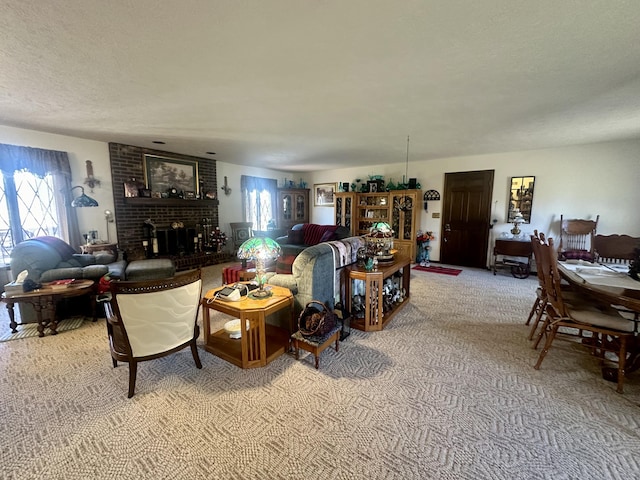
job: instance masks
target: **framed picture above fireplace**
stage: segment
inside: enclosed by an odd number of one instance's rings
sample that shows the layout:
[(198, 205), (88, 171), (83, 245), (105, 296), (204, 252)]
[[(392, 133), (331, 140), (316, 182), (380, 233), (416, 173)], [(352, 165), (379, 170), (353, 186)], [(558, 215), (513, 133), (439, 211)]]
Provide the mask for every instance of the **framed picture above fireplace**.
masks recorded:
[(178, 191), (189, 192), (198, 192), (199, 181), (198, 180), (198, 162), (145, 154), (144, 157), (144, 165), (145, 181), (148, 189), (152, 192), (166, 192), (173, 187)]

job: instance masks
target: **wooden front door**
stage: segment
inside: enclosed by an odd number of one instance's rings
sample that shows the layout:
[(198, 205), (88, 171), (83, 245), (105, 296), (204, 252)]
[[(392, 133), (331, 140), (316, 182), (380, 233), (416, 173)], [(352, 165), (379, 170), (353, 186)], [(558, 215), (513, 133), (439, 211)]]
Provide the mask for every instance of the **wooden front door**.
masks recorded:
[(441, 262), (448, 264), (483, 268), (487, 267), (487, 255), (489, 236), (494, 170), (451, 173), (445, 173), (445, 180), (443, 210), (441, 254)]

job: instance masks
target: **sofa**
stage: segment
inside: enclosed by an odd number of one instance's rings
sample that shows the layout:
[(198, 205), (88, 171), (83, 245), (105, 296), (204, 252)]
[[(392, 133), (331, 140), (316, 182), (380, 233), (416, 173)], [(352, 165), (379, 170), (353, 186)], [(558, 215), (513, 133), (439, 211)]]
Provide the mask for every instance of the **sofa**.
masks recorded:
[[(28, 273), (27, 278), (37, 283), (42, 283), (65, 279), (88, 279), (98, 282), (101, 277), (108, 273), (115, 279), (124, 279), (126, 264), (126, 260), (119, 260), (111, 253), (79, 254), (68, 244), (59, 238), (46, 236), (25, 240), (14, 247), (11, 253), (10, 268), (14, 279), (25, 269)], [(35, 312), (30, 304), (19, 304), (22, 323), (29, 323), (36, 320)]]
[(296, 318), (308, 303), (314, 300), (323, 302), (329, 310), (333, 310), (336, 301), (340, 299), (340, 276), (344, 267), (356, 261), (357, 250), (364, 245), (363, 237), (348, 237), (340, 240), (319, 243), (305, 248), (296, 256), (291, 266), (291, 273), (283, 273), (267, 274), (267, 282), (272, 285), (282, 286), (290, 289), (294, 296), (294, 305)]
[(285, 236), (278, 237), (274, 240), (281, 246), (284, 255), (296, 255), (311, 246), (324, 242), (343, 239), (350, 236), (350, 229), (344, 226), (328, 225), (321, 225), (309, 223), (303, 223), (294, 225)]

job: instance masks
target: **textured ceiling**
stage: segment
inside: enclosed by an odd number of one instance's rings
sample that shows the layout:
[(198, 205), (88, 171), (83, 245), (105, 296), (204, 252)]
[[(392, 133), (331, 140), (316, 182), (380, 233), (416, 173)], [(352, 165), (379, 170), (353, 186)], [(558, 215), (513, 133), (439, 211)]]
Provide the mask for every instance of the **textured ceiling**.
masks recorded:
[[(300, 171), (405, 161), (406, 136), (410, 134), (412, 160), (531, 149), (640, 137), (640, 54), (638, 29), (640, 9), (637, 1), (461, 0), (269, 0), (239, 1), (228, 0), (134, 1), (62, 0), (53, 2), (0, 0), (0, 124), (111, 142), (126, 143), (204, 157), (207, 151), (217, 152), (214, 158), (231, 163)], [(158, 148), (152, 140), (167, 142)]]

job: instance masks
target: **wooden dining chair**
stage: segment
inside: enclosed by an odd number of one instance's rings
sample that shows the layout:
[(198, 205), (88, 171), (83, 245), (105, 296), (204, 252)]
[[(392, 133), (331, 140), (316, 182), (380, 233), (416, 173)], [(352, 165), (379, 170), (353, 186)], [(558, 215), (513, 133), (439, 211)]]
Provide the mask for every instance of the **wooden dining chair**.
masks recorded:
[(557, 335), (559, 327), (565, 327), (590, 332), (592, 336), (589, 342), (581, 342), (587, 346), (604, 361), (606, 352), (613, 352), (617, 357), (617, 393), (623, 393), (623, 389), (625, 374), (625, 366), (628, 342), (634, 338), (635, 323), (624, 318), (612, 308), (605, 306), (598, 308), (589, 303), (576, 303), (569, 305), (564, 301), (560, 275), (558, 270), (556, 253), (554, 249), (553, 239), (549, 238), (547, 243), (540, 243), (540, 254), (547, 295), (546, 315), (548, 319), (549, 332), (544, 346), (534, 367), (538, 371)]
[(599, 214), (595, 220), (577, 219), (565, 219), (562, 214), (560, 217), (560, 242), (558, 248), (558, 255), (561, 260), (572, 259), (582, 259), (590, 262), (594, 260), (594, 239), (596, 232), (599, 219)]
[(603, 263), (618, 264), (629, 264), (634, 257), (634, 249), (640, 247), (640, 237), (632, 237), (628, 235), (615, 235), (595, 235), (594, 240), (594, 250), (596, 261)]
[(202, 282), (200, 269), (178, 274), (168, 279), (141, 281), (111, 282), (112, 299), (105, 307), (110, 348), (114, 369), (119, 361), (129, 363), (129, 383), (128, 398), (134, 396), (138, 362), (156, 359), (189, 347), (197, 368), (202, 368), (195, 341), (199, 335), (199, 328), (196, 323), (201, 298)]
[[(538, 280), (539, 285), (536, 290), (536, 297), (533, 305), (526, 322), (525, 325), (529, 325), (535, 315), (534, 323), (531, 327), (528, 339), (532, 340), (543, 318), (545, 318), (546, 308), (548, 303), (546, 287), (546, 281), (544, 275), (544, 270), (541, 261), (542, 254), (539, 247), (546, 242), (544, 233), (534, 230), (534, 234), (530, 236)], [(574, 303), (593, 303), (593, 301), (578, 292), (572, 291), (569, 285), (562, 283), (561, 286), (565, 302)], [(532, 346), (533, 350), (537, 348), (544, 335), (548, 330), (548, 322), (545, 322), (540, 330), (536, 340)]]

